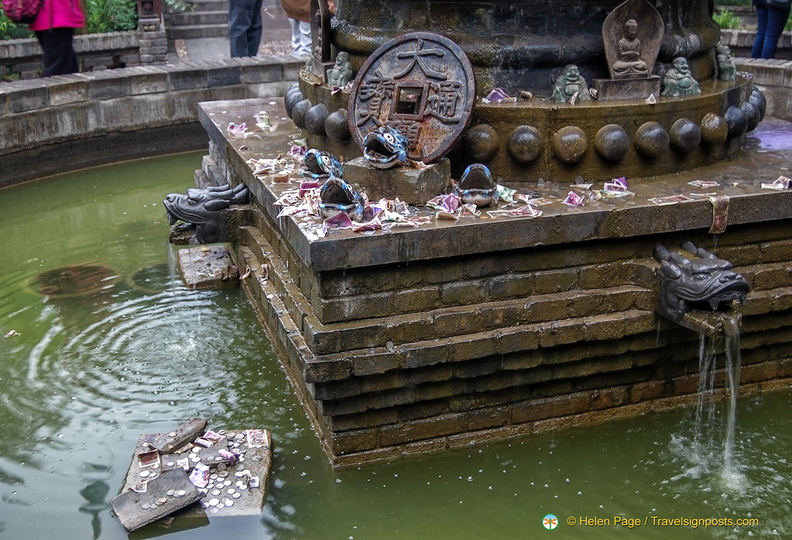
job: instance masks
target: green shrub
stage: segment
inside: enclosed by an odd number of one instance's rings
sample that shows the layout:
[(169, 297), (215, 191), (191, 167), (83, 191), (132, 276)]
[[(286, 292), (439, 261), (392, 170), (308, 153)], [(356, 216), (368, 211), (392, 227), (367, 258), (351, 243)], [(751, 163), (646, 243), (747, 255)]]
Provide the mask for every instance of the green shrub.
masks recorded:
[(86, 0), (85, 4), (86, 8), (86, 33), (101, 33), (133, 30), (137, 28), (137, 18), (136, 5), (133, 0)]
[(752, 5), (751, 0), (718, 0), (716, 3), (720, 6), (748, 6)]
[(714, 14), (713, 18), (718, 25), (719, 25), (721, 29), (735, 29), (740, 27), (740, 19), (734, 15), (731, 11), (726, 10), (722, 10), (718, 13)]
[[(133, 30), (137, 28), (137, 21), (138, 17), (134, 0), (86, 0), (84, 4), (86, 12), (86, 27), (80, 33), (101, 33)], [(14, 39), (32, 37), (33, 33), (29, 31), (28, 26), (13, 23), (0, 10), (0, 40)]]
[(33, 33), (29, 31), (27, 25), (19, 25), (11, 21), (6, 17), (4, 12), (0, 11), (0, 39), (4, 40), (9, 39), (15, 39), (32, 37)]

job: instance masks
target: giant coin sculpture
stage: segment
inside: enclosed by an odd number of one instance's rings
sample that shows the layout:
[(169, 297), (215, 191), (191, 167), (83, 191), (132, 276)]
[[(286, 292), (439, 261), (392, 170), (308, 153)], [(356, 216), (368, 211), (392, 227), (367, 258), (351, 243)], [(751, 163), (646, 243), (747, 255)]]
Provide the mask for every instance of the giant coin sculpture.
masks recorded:
[(408, 158), (428, 164), (442, 158), (457, 141), (469, 124), (476, 95), (473, 69), (463, 51), (449, 39), (433, 33), (417, 32), (398, 37), (383, 44), (363, 64), (353, 84), (349, 99), (349, 127), (355, 141), (362, 149), (367, 135), (384, 126), (395, 128), (407, 137), (409, 143)]

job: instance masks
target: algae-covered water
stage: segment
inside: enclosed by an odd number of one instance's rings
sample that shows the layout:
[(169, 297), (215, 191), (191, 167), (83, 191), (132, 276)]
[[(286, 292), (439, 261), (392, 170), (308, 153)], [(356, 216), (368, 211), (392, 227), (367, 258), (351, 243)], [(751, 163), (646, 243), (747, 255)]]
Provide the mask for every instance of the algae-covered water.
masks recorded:
[[(182, 193), (192, 186), (193, 170), (200, 166), (200, 154), (186, 154), (83, 171), (0, 190), (0, 238), (4, 239), (0, 291), (0, 539), (114, 539), (165, 536), (176, 539), (357, 539), (670, 538), (792, 538), (792, 390), (739, 400), (733, 474), (722, 475), (724, 421), (718, 408), (707, 423), (703, 446), (692, 445), (694, 411), (652, 415), (599, 427), (526, 438), (346, 470), (332, 470), (247, 301), (238, 290), (189, 291), (180, 284), (167, 242), (168, 224), (161, 200), (169, 193)], [(272, 430), (275, 450), (266, 506), (260, 516), (217, 519), (197, 527), (177, 521), (168, 528), (156, 523), (129, 536), (111, 513), (108, 501), (118, 493), (140, 433), (166, 432), (190, 417), (205, 417), (212, 427), (263, 427)], [(549, 531), (542, 526), (549, 513), (557, 517), (558, 527)]]

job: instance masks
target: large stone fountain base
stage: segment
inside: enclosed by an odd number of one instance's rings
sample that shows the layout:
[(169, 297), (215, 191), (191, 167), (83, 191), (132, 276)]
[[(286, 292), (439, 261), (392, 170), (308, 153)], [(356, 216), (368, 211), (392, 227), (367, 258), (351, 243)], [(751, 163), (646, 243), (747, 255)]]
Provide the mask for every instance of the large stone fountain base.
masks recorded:
[[(792, 223), (792, 191), (763, 190), (759, 185), (789, 173), (790, 141), (772, 136), (779, 125), (766, 121), (749, 139), (749, 152), (736, 160), (678, 175), (630, 181), (635, 197), (601, 200), (576, 209), (562, 204), (570, 185), (546, 182), (531, 189), (552, 200), (539, 218), (438, 220), (422, 227), (364, 234), (344, 230), (317, 239), (305, 226), (319, 221), (276, 217), (280, 209), (272, 204), (289, 185), (255, 177), (246, 161), (286, 150), (293, 125), (278, 119), (272, 132), (257, 132), (243, 140), (229, 137), (225, 129), (230, 121), (255, 126), (254, 114), (264, 108), (273, 119), (284, 116), (279, 104), (245, 101), (201, 103), (200, 118), (210, 137), (210, 156), (204, 160), (218, 182), (245, 183), (254, 195), (253, 205), (236, 209), (233, 241), (241, 266), (249, 265), (254, 273), (242, 283), (269, 335), (333, 465), (346, 465), (599, 422), (682, 406), (695, 398), (698, 385), (699, 335), (656, 315), (659, 284), (652, 250), (659, 242), (673, 249), (688, 239), (732, 262), (753, 286), (742, 314), (742, 392), (754, 392), (792, 385), (792, 241), (787, 229)], [(716, 193), (729, 199), (724, 233), (710, 235), (714, 206), (707, 197), (668, 206), (655, 206), (649, 198), (699, 192)], [(687, 184), (694, 180), (715, 180), (720, 187), (704, 189)]]

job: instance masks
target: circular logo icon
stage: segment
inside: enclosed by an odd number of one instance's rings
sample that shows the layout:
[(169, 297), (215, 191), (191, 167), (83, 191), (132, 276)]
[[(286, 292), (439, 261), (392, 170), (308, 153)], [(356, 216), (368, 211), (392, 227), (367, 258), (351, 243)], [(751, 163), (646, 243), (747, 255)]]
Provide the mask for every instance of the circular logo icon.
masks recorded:
[(558, 519), (554, 514), (549, 514), (543, 517), (543, 525), (547, 530), (551, 530), (555, 529), (558, 525)]

